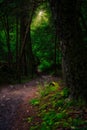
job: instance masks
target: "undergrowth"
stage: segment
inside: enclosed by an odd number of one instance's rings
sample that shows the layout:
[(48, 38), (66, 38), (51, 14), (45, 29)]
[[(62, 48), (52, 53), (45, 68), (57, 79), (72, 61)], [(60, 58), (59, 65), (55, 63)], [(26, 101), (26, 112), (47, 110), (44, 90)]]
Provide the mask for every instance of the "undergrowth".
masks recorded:
[[(41, 122), (35, 122), (35, 123), (31, 128), (30, 130), (87, 130), (87, 111), (85, 102), (81, 100), (76, 101), (78, 100), (70, 99), (69, 96), (69, 90), (66, 88), (61, 88), (58, 83), (54, 82), (51, 83), (42, 88), (40, 86), (40, 97), (36, 99), (32, 99), (30, 102), (31, 104), (37, 108), (38, 112), (38, 116), (41, 120)], [(34, 122), (34, 119), (32, 120), (31, 121), (32, 117), (28, 117), (28, 122), (30, 123)]]

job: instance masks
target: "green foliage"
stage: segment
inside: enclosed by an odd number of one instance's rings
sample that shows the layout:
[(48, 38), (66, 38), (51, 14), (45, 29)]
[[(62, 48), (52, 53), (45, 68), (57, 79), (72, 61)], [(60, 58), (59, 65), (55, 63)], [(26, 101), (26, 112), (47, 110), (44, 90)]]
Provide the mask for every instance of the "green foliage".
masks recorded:
[[(31, 127), (31, 130), (39, 130), (37, 129), (44, 130), (56, 130), (61, 128), (64, 129), (80, 130), (82, 129), (86, 130), (87, 123), (86, 119), (83, 118), (81, 112), (80, 114), (81, 109), (82, 109), (86, 106), (85, 101), (83, 104), (82, 100), (76, 101), (73, 100), (68, 98), (69, 94), (69, 90), (66, 88), (60, 88), (58, 83), (54, 82), (53, 82), (49, 85), (47, 85), (43, 88), (45, 89), (40, 90), (40, 95), (41, 93), (40, 99), (38, 105), (38, 114), (42, 121), (39, 125), (34, 125), (36, 126)], [(38, 100), (34, 99), (35, 102), (38, 102), (36, 101)], [(37, 106), (37, 103), (36, 104)]]
[(50, 67), (53, 62), (52, 58), (53, 60), (54, 58), (54, 38), (55, 38), (53, 34), (52, 29), (51, 27), (45, 25), (44, 27), (41, 27), (36, 30), (32, 32), (31, 31), (32, 45), (33, 52), (36, 58), (37, 57), (40, 61), (39, 67), (42, 71), (43, 70)]
[(30, 102), (30, 104), (34, 105), (38, 105), (40, 101), (38, 100), (40, 99), (34, 98), (36, 99), (32, 99)]
[[(34, 64), (36, 68), (35, 69), (40, 70), (45, 72), (43, 73), (49, 73), (53, 74), (51, 67), (54, 63), (54, 57), (55, 51), (54, 53), (55, 43), (55, 26), (53, 25), (52, 16), (49, 3), (45, 2), (41, 3), (41, 4), (36, 1), (37, 0), (33, 1), (29, 0), (30, 1), (17, 1), (19, 0), (12, 1), (8, 2), (10, 1), (1, 0), (0, 3), (0, 45), (0, 62), (4, 61), (8, 63), (10, 63), (11, 61), (13, 72), (14, 70), (17, 76), (17, 60), (19, 60), (18, 55), (20, 58), (21, 51), (20, 53), (22, 45), (21, 44), (21, 39), (23, 42), (23, 38), (20, 35), (24, 33), (19, 31), (25, 31), (26, 29), (27, 28), (23, 29), (24, 25), (21, 29), (20, 17), (21, 18), (24, 11), (24, 14), (26, 14), (26, 23), (28, 24), (27, 22), (30, 18), (32, 14), (32, 16), (30, 28), (32, 47), (31, 53), (33, 51), (35, 62)], [(24, 61), (22, 61), (21, 67), (23, 71), (23, 76), (24, 74), (24, 69), (25, 71), (24, 64), (26, 64), (27, 68), (26, 66), (26, 71), (28, 71), (28, 67), (31, 70), (28, 66), (27, 64), (29, 63), (28, 61), (29, 57), (32, 57), (31, 54), (27, 53), (27, 50), (29, 49), (25, 49), (26, 51), (26, 60)], [(57, 50), (57, 63), (61, 63), (61, 56), (58, 56), (61, 54), (59, 50)], [(35, 4), (33, 12), (32, 11), (33, 4)], [(27, 10), (26, 12), (24, 5), (25, 7), (26, 5)], [(28, 43), (26, 43), (26, 46), (28, 46)], [(37, 58), (39, 62), (37, 64)], [(22, 70), (21, 73), (20, 75), (22, 75)], [(29, 8), (27, 8), (28, 6), (29, 4)], [(40, 4), (39, 5), (39, 6), (36, 5)], [(26, 63), (23, 62), (27, 61), (26, 62)], [(8, 75), (7, 72), (6, 75)], [(8, 37), (9, 34), (9, 39)], [(8, 43), (7, 41), (8, 38)], [(29, 50), (28, 52), (30, 52)], [(30, 77), (32, 77), (31, 75)]]
[[(50, 8), (47, 4), (44, 4), (42, 5), (37, 9), (31, 25), (31, 32), (32, 46), (33, 52), (37, 60), (37, 58), (38, 58), (40, 62), (39, 66), (37, 67), (42, 71), (49, 71), (49, 68), (54, 64), (55, 46), (55, 26), (53, 24)], [(61, 53), (58, 48), (58, 46), (56, 52), (57, 57), (56, 60), (57, 64), (61, 64)], [(40, 16), (39, 13), (40, 13), (42, 12), (42, 13)], [(51, 69), (50, 69), (51, 71), (53, 70)], [(57, 43), (58, 45), (58, 40)]]
[(48, 3), (48, 6), (47, 3), (44, 3), (39, 6), (38, 7), (35, 12), (33, 16), (31, 27), (32, 30), (36, 30), (40, 27), (44, 27), (48, 25), (49, 25), (50, 20), (51, 16), (51, 11)]
[[(40, 64), (38, 68), (43, 71), (46, 69), (49, 69), (51, 62), (50, 64), (47, 60), (43, 60), (42, 63), (43, 64)], [(44, 59), (46, 58), (45, 56)]]
[(58, 83), (54, 82), (53, 82), (49, 84), (46, 83), (44, 87), (44, 88), (39, 87), (39, 91), (42, 98), (43, 97), (47, 95), (52, 92), (55, 92), (58, 88), (59, 87)]
[[(49, 70), (49, 69), (54, 63), (54, 57), (55, 51), (54, 53), (55, 45), (55, 31), (54, 27), (49, 25), (50, 26), (44, 25), (44, 27), (40, 27), (36, 30), (31, 30), (32, 46), (33, 52), (36, 58), (38, 58), (40, 62), (39, 67), (39, 69), (43, 71), (45, 70)], [(57, 48), (56, 52), (57, 50), (56, 55), (57, 55), (56, 62), (57, 64), (61, 64), (61, 53)], [(52, 69), (51, 70), (52, 72)]]
[(28, 117), (27, 120), (28, 123), (32, 122), (33, 118), (32, 117)]
[(6, 59), (7, 51), (6, 42), (5, 33), (2, 29), (0, 32), (0, 59), (1, 61), (5, 61), (7, 58)]
[(0, 5), (3, 1), (5, 0), (0, 0)]

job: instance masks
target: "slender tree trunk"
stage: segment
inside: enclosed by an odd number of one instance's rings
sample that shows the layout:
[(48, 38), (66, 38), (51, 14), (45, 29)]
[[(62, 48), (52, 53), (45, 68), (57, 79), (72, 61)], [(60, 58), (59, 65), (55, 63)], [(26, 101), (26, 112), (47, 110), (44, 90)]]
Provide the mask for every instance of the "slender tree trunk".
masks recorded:
[(6, 21), (5, 25), (6, 31), (6, 38), (7, 42), (8, 54), (8, 58), (9, 68), (13, 67), (12, 66), (12, 56), (10, 43), (10, 34), (9, 30), (10, 32), (9, 28), (9, 24), (8, 15), (6, 15), (5, 21), (6, 19), (5, 23)]
[(19, 59), (19, 30), (18, 25), (19, 27), (19, 23), (18, 14), (16, 17), (16, 77), (19, 82), (21, 82), (21, 74), (20, 67), (21, 65)]
[(32, 44), (31, 39), (30, 28), (29, 26), (28, 36), (27, 34), (26, 41), (28, 41), (27, 45), (26, 46), (27, 60), (27, 64), (28, 72), (31, 78), (32, 76), (33, 78), (34, 70), (34, 66), (35, 62), (34, 64), (34, 58), (32, 50)]
[(29, 1), (29, 4), (26, 0), (26, 2), (22, 1), (21, 4), (21, 8), (23, 9), (21, 13), (21, 17), (20, 32), (21, 45), (20, 56), (20, 61), (21, 63), (23, 59), (24, 61), (24, 63), (23, 68), (25, 73), (26, 71), (26, 75), (30, 75), (28, 76), (31, 77), (33, 76), (34, 66), (34, 59), (32, 49), (31, 36), (30, 32), (30, 28), (32, 20), (32, 18), (34, 11), (36, 7), (35, 3), (33, 1)]
[(34, 63), (33, 58), (34, 60), (33, 56), (32, 47), (31, 41), (30, 30), (31, 20), (32, 17), (28, 18), (30, 19), (29, 21), (27, 21), (27, 17), (24, 13), (24, 16), (22, 13), (21, 22), (21, 26), (20, 24), (21, 28), (20, 34), (21, 36), (20, 35), (21, 39), (21, 50), (20, 59), (21, 61), (24, 60), (23, 64), (24, 62), (23, 66), (22, 64), (24, 72), (26, 72), (26, 75), (29, 74), (31, 78), (33, 75), (33, 68), (34, 64), (33, 66)]
[(17, 69), (18, 62), (19, 50), (19, 43), (18, 40), (19, 42), (18, 31), (19, 33), (18, 28), (18, 24), (19, 24), (18, 20), (18, 16), (16, 16), (16, 67)]
[(57, 68), (56, 64), (57, 66), (56, 61), (57, 56), (56, 58), (57, 54), (56, 56), (57, 48), (57, 34), (56, 33), (58, 32), (55, 32), (55, 41), (54, 45), (55, 43), (54, 48), (54, 66), (55, 76), (56, 74), (57, 70), (56, 66)]

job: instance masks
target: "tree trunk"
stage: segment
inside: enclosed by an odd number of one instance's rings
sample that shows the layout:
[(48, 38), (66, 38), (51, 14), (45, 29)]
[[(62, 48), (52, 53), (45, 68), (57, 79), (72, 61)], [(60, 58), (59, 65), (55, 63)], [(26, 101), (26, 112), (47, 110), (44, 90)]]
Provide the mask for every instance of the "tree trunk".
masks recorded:
[(19, 43), (18, 40), (19, 42), (18, 33), (18, 27), (19, 21), (18, 20), (18, 16), (16, 16), (16, 67), (17, 69), (18, 61), (18, 57), (19, 53), (18, 55), (19, 51)]
[(32, 76), (33, 78), (34, 72), (35, 70), (33, 69), (35, 69), (34, 66), (35, 63), (33, 62), (35, 62), (34, 59), (33, 53), (32, 50), (32, 44), (31, 40), (30, 27), (29, 28), (28, 34), (26, 38), (26, 39), (28, 42), (28, 44), (26, 46), (27, 60), (27, 64), (28, 72), (31, 78)]
[[(22, 14), (20, 20), (20, 52), (21, 54), (21, 50), (23, 50), (21, 55), (20, 53), (19, 59), (20, 63), (20, 68), (23, 75), (24, 73), (25, 69), (24, 71), (25, 67), (25, 62), (24, 64), (25, 59), (26, 55), (25, 57), (26, 53), (25, 55), (26, 51), (25, 53), (25, 47), (23, 47), (23, 44), (25, 33), (26, 28), (25, 23), (25, 16), (26, 15)], [(24, 49), (22, 49), (22, 48), (23, 48)]]
[(7, 46), (8, 50), (8, 60), (9, 68), (13, 67), (12, 66), (12, 56), (10, 42), (10, 32), (9, 28), (8, 15), (6, 15), (5, 22), (6, 35)]
[(21, 74), (20, 67), (19, 54), (19, 30), (18, 25), (19, 27), (19, 23), (18, 14), (16, 17), (16, 77), (19, 82), (21, 82)]
[[(22, 66), (22, 70), (24, 70), (24, 73), (27, 73), (25, 74), (27, 77), (28, 73), (31, 78), (33, 75), (33, 70), (34, 62), (33, 58), (34, 60), (33, 56), (32, 47), (31, 40), (30, 31), (30, 27), (32, 18), (31, 14), (28, 18), (27, 13), (25, 10), (24, 14), (23, 12), (21, 16), (20, 31), (21, 45), (21, 51), (20, 49), (21, 54), (20, 55), (20, 59), (21, 63), (24, 63), (20, 66)], [(32, 10), (31, 11), (33, 14)]]
[(66, 0), (61, 0), (58, 4), (58, 1), (56, 0), (56, 4), (55, 8), (57, 9), (57, 12), (54, 12), (57, 14), (57, 18), (58, 24), (57, 23), (58, 32), (57, 34), (59, 38), (63, 57), (63, 63), (64, 77), (67, 85), (70, 89), (71, 93), (74, 97), (78, 97), (79, 95), (86, 99), (87, 99), (87, 64), (87, 53), (85, 44), (83, 42), (79, 20), (80, 3), (80, 0), (72, 0), (74, 1)]

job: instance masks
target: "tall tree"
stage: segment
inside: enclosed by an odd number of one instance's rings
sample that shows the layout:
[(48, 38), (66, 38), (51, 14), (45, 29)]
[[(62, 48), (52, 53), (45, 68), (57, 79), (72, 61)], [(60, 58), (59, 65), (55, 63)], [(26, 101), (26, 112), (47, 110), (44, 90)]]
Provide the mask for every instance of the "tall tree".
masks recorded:
[(34, 60), (32, 50), (31, 40), (30, 31), (30, 27), (32, 19), (33, 13), (34, 13), (35, 5), (34, 1), (30, 1), (32, 0), (28, 1), (27, 0), (25, 1), (21, 1), (20, 7), (21, 11), (20, 24), (20, 33), (21, 47), (20, 60), (23, 66), (22, 69), (24, 74), (27, 75), (27, 74), (32, 75), (33, 71), (33, 65), (34, 67), (33, 63), (34, 64), (33, 58)]
[[(12, 66), (12, 54), (11, 50), (10, 37), (10, 25), (9, 18), (10, 20), (9, 13), (10, 15), (9, 11), (10, 13), (9, 9), (10, 5), (9, 7), (9, 2), (8, 1), (4, 1), (2, 0), (2, 2), (0, 4), (0, 11), (1, 15), (0, 13), (1, 20), (3, 27), (3, 29), (5, 33), (6, 39), (6, 43), (8, 51), (8, 55), (7, 53), (8, 57), (7, 55), (8, 59), (8, 63), (10, 69)], [(7, 5), (7, 6), (6, 7), (6, 5)]]
[(80, 26), (79, 15), (80, 10), (81, 6), (81, 0), (72, 0), (74, 1), (66, 0), (58, 0), (60, 1), (54, 0), (56, 1), (50, 0), (50, 2), (53, 14), (54, 16), (56, 13), (56, 18), (57, 22), (56, 27), (57, 25), (57, 34), (59, 38), (60, 42), (60, 44), (62, 52), (63, 63), (64, 77), (67, 85), (70, 89), (71, 93), (74, 97), (78, 97), (79, 95), (87, 99), (87, 64), (87, 55), (86, 46), (84, 42), (83, 41), (82, 35), (81, 33), (82, 31)]

